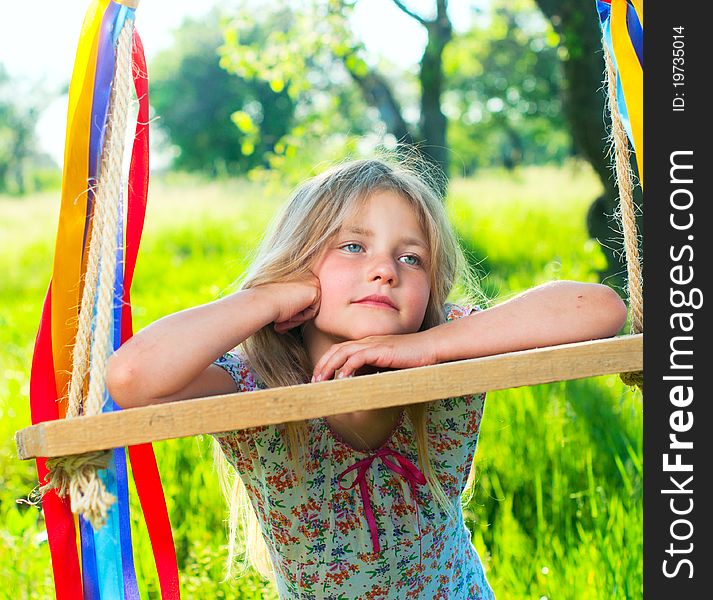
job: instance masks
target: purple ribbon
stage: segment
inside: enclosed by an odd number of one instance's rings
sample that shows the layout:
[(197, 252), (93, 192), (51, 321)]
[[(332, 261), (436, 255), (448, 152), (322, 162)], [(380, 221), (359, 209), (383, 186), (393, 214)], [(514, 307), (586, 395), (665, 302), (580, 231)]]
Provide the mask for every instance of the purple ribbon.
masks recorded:
[[(378, 531), (366, 478), (366, 473), (375, 459), (380, 458), (383, 464), (393, 472), (404, 478), (408, 484), (413, 502), (416, 509), (419, 542), (420, 562), (422, 562), (422, 539), (418, 506), (416, 494), (416, 486), (426, 484), (425, 476), (412, 462), (398, 452), (388, 447), (383, 447), (370, 456), (359, 461), (342, 472), (338, 479), (338, 484), (341, 490), (349, 490), (358, 484), (364, 511), (370, 531), (374, 554), (380, 552), (380, 545), (378, 537)], [(352, 484), (347, 487), (342, 486), (341, 480), (350, 472), (356, 469), (357, 474)], [(397, 462), (390, 461), (389, 456), (394, 457)]]
[[(116, 11), (110, 4), (104, 13), (99, 33), (97, 59), (95, 70), (90, 129), (88, 176), (89, 188), (83, 247), (86, 248), (86, 238), (93, 209), (94, 195), (93, 190), (96, 183), (98, 164), (108, 108), (110, 89), (113, 76), (114, 54), (110, 33), (107, 45), (107, 32), (111, 30)], [(101, 597), (102, 577), (98, 570), (103, 557), (97, 555), (96, 535), (92, 527), (84, 518), (79, 518), (82, 568), (84, 596), (87, 600), (97, 600)]]

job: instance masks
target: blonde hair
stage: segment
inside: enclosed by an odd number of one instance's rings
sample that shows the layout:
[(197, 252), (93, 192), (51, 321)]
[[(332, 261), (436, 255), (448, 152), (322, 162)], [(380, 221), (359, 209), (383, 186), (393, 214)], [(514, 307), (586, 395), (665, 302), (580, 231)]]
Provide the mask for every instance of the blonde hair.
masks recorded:
[[(307, 276), (327, 241), (337, 234), (346, 218), (376, 191), (391, 191), (408, 200), (416, 212), (430, 249), (429, 270), (431, 293), (420, 331), (442, 324), (445, 320), (443, 307), (455, 283), (460, 280), (465, 293), (482, 302), (475, 275), (470, 270), (450, 224), (442, 201), (421, 165), (417, 165), (419, 174), (406, 163), (382, 159), (362, 159), (339, 164), (305, 182), (292, 195), (255, 252), (253, 261), (242, 279), (241, 290), (270, 283), (298, 280)], [(295, 385), (308, 382), (311, 377), (311, 365), (298, 328), (280, 336), (269, 324), (241, 343), (241, 352), (251, 367), (268, 387)], [(216, 444), (216, 460), (224, 493), (230, 506), (227, 578), (232, 574), (240, 530), (242, 529), (244, 546), (242, 567), (244, 571), (248, 562), (266, 578), (272, 575), (270, 558), (258, 520), (241, 479), (228, 464)], [(430, 460), (426, 428), (427, 402), (405, 407), (415, 428), (419, 465), (439, 506), (452, 518), (453, 508), (435, 474)], [(298, 478), (302, 476), (300, 454), (307, 446), (307, 427), (305, 422), (284, 424), (283, 433), (288, 452)], [(473, 483), (472, 469), (466, 487)]]

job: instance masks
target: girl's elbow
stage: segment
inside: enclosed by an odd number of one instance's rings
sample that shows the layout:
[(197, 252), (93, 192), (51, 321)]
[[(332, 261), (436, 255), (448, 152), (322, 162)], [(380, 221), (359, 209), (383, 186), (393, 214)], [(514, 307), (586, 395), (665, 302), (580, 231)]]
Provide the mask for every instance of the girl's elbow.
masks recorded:
[(617, 312), (616, 319), (617, 317), (615, 334), (619, 332), (625, 324), (627, 320), (628, 314), (628, 308), (624, 301), (617, 295), (619, 294), (614, 293), (616, 296)]
[(601, 337), (610, 337), (618, 334), (626, 322), (628, 313), (627, 306), (616, 291), (606, 285), (600, 284), (595, 284), (597, 287), (597, 313), (600, 317), (598, 321), (601, 327)]
[(137, 397), (133, 389), (133, 385), (136, 380), (136, 375), (132, 367), (124, 362), (120, 362), (114, 353), (109, 359), (106, 380), (107, 389), (114, 402), (124, 409), (134, 407), (138, 405), (135, 401)]

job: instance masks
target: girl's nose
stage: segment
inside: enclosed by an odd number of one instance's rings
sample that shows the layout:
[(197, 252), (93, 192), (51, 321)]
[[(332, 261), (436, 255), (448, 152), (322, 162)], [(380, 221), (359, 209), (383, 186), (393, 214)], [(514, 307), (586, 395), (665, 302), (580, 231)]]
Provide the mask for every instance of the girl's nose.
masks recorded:
[(377, 258), (371, 263), (369, 273), (369, 281), (378, 281), (392, 285), (396, 285), (398, 281), (396, 269), (391, 258), (382, 257), (384, 258)]

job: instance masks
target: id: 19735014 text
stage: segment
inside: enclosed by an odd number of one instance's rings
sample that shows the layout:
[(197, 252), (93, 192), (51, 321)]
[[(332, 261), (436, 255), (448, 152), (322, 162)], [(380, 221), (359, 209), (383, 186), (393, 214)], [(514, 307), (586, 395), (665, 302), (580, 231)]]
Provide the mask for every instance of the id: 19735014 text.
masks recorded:
[(672, 43), (672, 79), (673, 91), (672, 110), (675, 112), (685, 112), (685, 35), (683, 26), (673, 26)]

